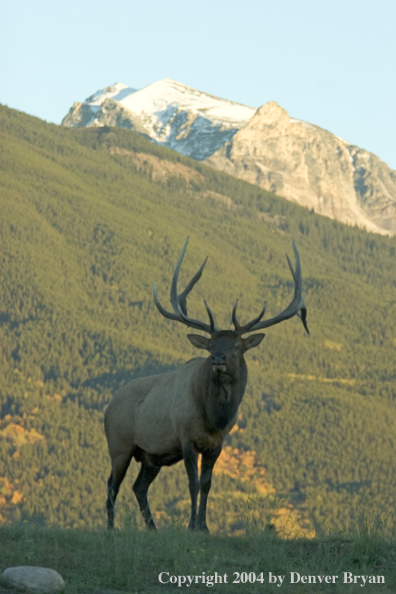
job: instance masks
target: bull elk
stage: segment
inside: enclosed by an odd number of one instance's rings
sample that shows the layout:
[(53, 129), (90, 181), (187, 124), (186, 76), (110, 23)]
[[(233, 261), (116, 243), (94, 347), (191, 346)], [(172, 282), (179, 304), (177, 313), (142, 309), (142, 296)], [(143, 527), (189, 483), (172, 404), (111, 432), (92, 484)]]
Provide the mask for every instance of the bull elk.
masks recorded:
[[(194, 334), (187, 334), (188, 340), (197, 348), (209, 351), (209, 356), (193, 358), (175, 371), (133, 380), (118, 391), (111, 401), (105, 413), (105, 428), (112, 468), (108, 482), (107, 515), (109, 528), (113, 528), (115, 500), (132, 458), (142, 465), (132, 488), (148, 529), (155, 529), (147, 498), (148, 489), (163, 466), (170, 466), (183, 459), (188, 478), (191, 503), (190, 529), (207, 531), (206, 516), (207, 497), (210, 489), (213, 467), (221, 451), (223, 441), (235, 423), (239, 406), (243, 397), (247, 381), (247, 368), (244, 356), (246, 351), (259, 345), (265, 334), (253, 334), (243, 339), (243, 335), (275, 325), (296, 315), (301, 319), (307, 332), (306, 313), (302, 291), (302, 278), (299, 254), (294, 242), (295, 270), (286, 254), (294, 283), (294, 296), (287, 308), (273, 318), (263, 321), (266, 303), (258, 316), (242, 326), (236, 317), (237, 299), (232, 312), (233, 330), (221, 330), (216, 328), (211, 310), (204, 300), (210, 324), (188, 317), (186, 299), (201, 276), (207, 258), (182, 292), (178, 294), (177, 285), (179, 273), (188, 242), (188, 237), (178, 259), (171, 283), (170, 300), (174, 312), (167, 312), (159, 302), (155, 282), (153, 287), (155, 304), (160, 313), (166, 318), (207, 333), (210, 338)], [(198, 477), (198, 454), (202, 455), (200, 481)], [(199, 491), (201, 496), (197, 514), (197, 501)]]

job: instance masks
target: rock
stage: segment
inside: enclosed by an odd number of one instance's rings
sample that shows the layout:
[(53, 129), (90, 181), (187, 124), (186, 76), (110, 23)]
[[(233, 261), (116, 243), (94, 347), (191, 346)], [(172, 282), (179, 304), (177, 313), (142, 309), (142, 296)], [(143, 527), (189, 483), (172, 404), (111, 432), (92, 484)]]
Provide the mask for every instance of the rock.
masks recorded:
[(112, 126), (122, 127), (128, 129), (133, 130), (139, 133), (147, 135), (147, 131), (140, 117), (129, 110), (117, 102), (110, 99), (106, 99), (98, 110), (93, 111), (90, 106), (85, 103), (80, 103), (76, 102), (62, 121), (62, 125), (69, 127), (98, 127), (100, 128)]
[(373, 232), (384, 234), (396, 234), (396, 172), (374, 155), (348, 143), (331, 133), (317, 126), (290, 117), (286, 110), (274, 102), (269, 102), (260, 108), (245, 127), (241, 128), (227, 143), (205, 161), (208, 165), (273, 192), (323, 215), (351, 225), (357, 225)]
[(54, 570), (46, 568), (26, 566), (20, 566), (9, 568), (4, 570), (0, 577), (0, 584), (8, 588), (20, 590), (26, 590), (37, 593), (44, 594), (56, 594), (64, 590), (65, 584), (60, 574)]

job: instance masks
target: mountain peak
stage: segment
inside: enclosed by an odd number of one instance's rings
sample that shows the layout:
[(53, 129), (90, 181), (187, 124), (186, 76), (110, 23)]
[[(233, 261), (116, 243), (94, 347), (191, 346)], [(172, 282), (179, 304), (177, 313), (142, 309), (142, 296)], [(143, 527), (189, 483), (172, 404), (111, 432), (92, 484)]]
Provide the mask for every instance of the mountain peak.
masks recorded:
[[(75, 103), (61, 123), (66, 126), (89, 126), (118, 125), (145, 133), (157, 142), (199, 160), (207, 158), (232, 137), (237, 130), (246, 125), (255, 113), (255, 109), (205, 93), (176, 81), (167, 78), (152, 83), (138, 91), (122, 83), (116, 83), (91, 95), (84, 103)], [(109, 100), (115, 102), (116, 106), (109, 104)]]
[(260, 107), (256, 112), (249, 124), (250, 125), (260, 128), (264, 126), (280, 125), (287, 126), (290, 124), (290, 118), (288, 112), (283, 108), (275, 101), (269, 101)]

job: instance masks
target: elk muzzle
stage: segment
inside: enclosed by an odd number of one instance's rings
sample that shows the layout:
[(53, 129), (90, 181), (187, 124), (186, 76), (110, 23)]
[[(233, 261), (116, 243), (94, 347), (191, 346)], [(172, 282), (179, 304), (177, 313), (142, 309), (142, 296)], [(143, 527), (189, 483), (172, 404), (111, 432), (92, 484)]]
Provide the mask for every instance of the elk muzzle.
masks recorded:
[(211, 358), (212, 360), (212, 367), (214, 372), (218, 373), (223, 372), (223, 373), (227, 371), (226, 359), (226, 355), (222, 353), (214, 353)]

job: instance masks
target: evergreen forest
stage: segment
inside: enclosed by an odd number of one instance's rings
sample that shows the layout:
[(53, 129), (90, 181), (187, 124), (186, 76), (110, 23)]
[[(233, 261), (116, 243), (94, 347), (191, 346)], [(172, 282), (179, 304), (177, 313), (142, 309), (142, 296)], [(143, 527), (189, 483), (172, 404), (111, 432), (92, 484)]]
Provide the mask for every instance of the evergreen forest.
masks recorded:
[[(209, 255), (202, 277), (189, 298), (189, 316), (207, 321), (203, 299), (208, 302), (219, 327), (231, 328), (231, 311), (237, 297), (240, 323), (256, 317), (266, 299), (268, 317), (278, 314), (292, 299), (293, 282), (284, 252), (293, 258), (292, 239), (296, 241), (301, 258), (310, 337), (296, 317), (269, 329), (261, 346), (247, 353), (249, 379), (239, 418), (216, 468), (207, 512), (210, 531), (240, 532), (246, 528), (246, 518), (268, 518), (273, 508), (280, 531), (306, 533), (341, 532), (364, 513), (396, 526), (393, 514), (396, 489), (396, 238), (380, 236), (322, 217), (307, 209), (158, 146), (134, 132), (119, 128), (67, 129), (0, 106), (0, 523), (27, 522), (74, 528), (105, 527), (106, 482), (111, 469), (103, 428), (103, 411), (117, 389), (131, 379), (176, 368), (199, 354), (187, 340), (185, 326), (162, 318), (155, 307), (151, 288), (155, 280), (162, 305), (167, 306), (173, 268), (187, 235), (190, 239), (180, 276), (183, 287)], [(163, 469), (149, 491), (149, 501), (158, 522), (185, 521), (190, 505), (183, 463)], [(117, 504), (118, 519), (137, 510), (131, 487), (138, 469), (134, 461), (123, 484)]]

